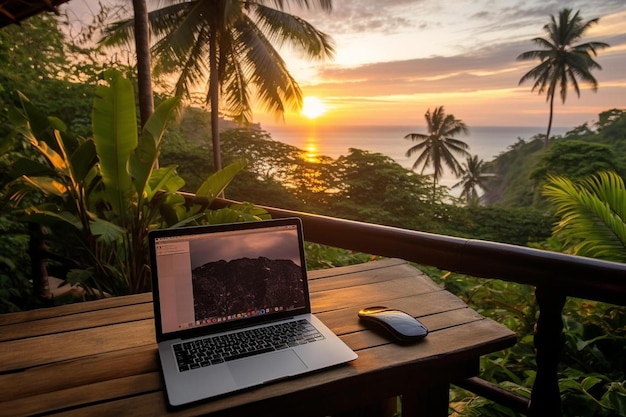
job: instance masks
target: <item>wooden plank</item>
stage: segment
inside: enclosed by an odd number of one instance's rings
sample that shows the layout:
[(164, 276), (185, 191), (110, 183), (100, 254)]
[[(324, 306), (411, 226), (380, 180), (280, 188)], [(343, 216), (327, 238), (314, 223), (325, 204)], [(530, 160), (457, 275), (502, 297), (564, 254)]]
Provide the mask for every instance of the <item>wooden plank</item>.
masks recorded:
[(311, 304), (315, 306), (317, 312), (329, 311), (339, 307), (361, 306), (361, 307), (378, 304), (381, 299), (388, 299), (399, 298), (404, 296), (421, 294), (440, 291), (444, 291), (425, 276), (418, 277), (405, 277), (399, 278), (389, 281), (325, 291), (316, 292), (311, 294)]
[(108, 380), (92, 384), (83, 385), (55, 392), (50, 392), (25, 398), (20, 398), (0, 404), (0, 417), (14, 417), (45, 413), (61, 410), (65, 410), (91, 403), (117, 399), (138, 394), (142, 394), (161, 390), (161, 380), (158, 372)]
[(6, 372), (88, 356), (141, 346), (156, 346), (156, 339), (153, 320), (143, 320), (139, 321), (76, 331), (67, 333), (54, 334), (37, 337), (4, 342), (0, 344), (0, 361), (3, 365), (2, 371)]
[(153, 308), (152, 303), (143, 303), (121, 306), (114, 309), (110, 309), (96, 310), (47, 318), (20, 323), (6, 325), (2, 327), (2, 333), (0, 333), (0, 341), (6, 341), (83, 329), (94, 328), (107, 325), (114, 323), (120, 323), (153, 318)]
[[(400, 277), (423, 276), (425, 275), (417, 269), (412, 267), (405, 262), (399, 263), (387, 264), (384, 266), (365, 268), (341, 267), (341, 274), (331, 274), (333, 269), (319, 271), (326, 273), (313, 279), (309, 276), (309, 288), (312, 293), (332, 289), (356, 286), (371, 283), (389, 281)], [(384, 262), (372, 262), (365, 265), (376, 265)]]
[(59, 391), (112, 379), (121, 378), (159, 371), (156, 345), (127, 349), (84, 358), (79, 358), (47, 365), (34, 367), (21, 372), (0, 375), (0, 384), (3, 388), (0, 392), (0, 402), (51, 392)]
[(135, 295), (117, 297), (113, 297), (105, 299), (47, 308), (44, 308), (28, 311), (12, 313), (0, 314), (0, 326), (37, 320), (44, 318), (54, 317), (110, 308), (115, 308), (120, 306), (152, 302), (152, 293), (144, 293)]
[[(431, 282), (433, 287), (438, 285), (419, 271), (407, 265), (401, 265), (394, 268), (388, 268), (365, 271), (360, 273), (348, 274), (333, 277), (323, 278), (309, 282), (310, 293), (313, 293), (336, 289), (356, 287), (363, 285), (372, 284), (383, 282), (389, 282), (399, 278), (420, 277), (426, 277)], [(407, 268), (407, 271), (398, 270)]]

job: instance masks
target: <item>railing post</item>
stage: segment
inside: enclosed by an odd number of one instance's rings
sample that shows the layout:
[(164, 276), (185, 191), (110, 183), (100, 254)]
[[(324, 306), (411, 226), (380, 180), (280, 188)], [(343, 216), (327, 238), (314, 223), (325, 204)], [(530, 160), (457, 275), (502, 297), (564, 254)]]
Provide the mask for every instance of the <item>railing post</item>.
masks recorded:
[(545, 416), (553, 416), (557, 417), (562, 415), (560, 393), (557, 374), (560, 355), (564, 345), (563, 324), (562, 313), (566, 297), (563, 292), (553, 287), (537, 286), (535, 294), (540, 310), (538, 319), (535, 328), (534, 341), (536, 353), (537, 372), (531, 395), (528, 415), (532, 417)]

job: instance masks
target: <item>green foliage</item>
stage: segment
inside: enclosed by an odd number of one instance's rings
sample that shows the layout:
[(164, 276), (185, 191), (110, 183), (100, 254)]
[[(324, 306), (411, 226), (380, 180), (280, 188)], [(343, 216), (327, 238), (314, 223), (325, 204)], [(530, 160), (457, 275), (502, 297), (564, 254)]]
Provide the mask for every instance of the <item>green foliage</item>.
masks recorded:
[[(429, 216), (432, 212), (431, 188), (426, 177), (419, 175), (402, 167), (390, 158), (378, 153), (372, 153), (357, 149), (350, 149), (350, 153), (337, 159), (334, 164), (335, 170), (337, 192), (333, 194), (329, 212), (336, 216), (357, 220), (368, 219), (367, 221), (380, 224), (419, 228), (425, 228), (430, 221)], [(439, 200), (442, 195), (442, 189), (438, 187), (435, 195)]]
[(542, 242), (551, 236), (551, 225), (556, 218), (546, 211), (532, 208), (507, 208), (495, 206), (482, 206), (460, 207), (450, 206), (447, 210), (446, 220), (435, 232), (443, 234), (525, 246), (533, 242)]
[(0, 78), (6, 90), (18, 83), (33, 90), (42, 80), (56, 78), (63, 70), (63, 66), (66, 61), (63, 34), (59, 28), (54, 16), (42, 14), (23, 21), (20, 25), (14, 25), (8, 26), (0, 31)]
[(305, 242), (306, 261), (308, 270), (314, 270), (351, 265), (372, 261), (375, 257), (365, 254), (328, 246), (307, 242)]
[(522, 139), (487, 164), (488, 170), (496, 174), (486, 182), (486, 191), (483, 197), (483, 202), (488, 205), (499, 205), (507, 207), (527, 207), (534, 206), (545, 209), (547, 205), (540, 193), (540, 186), (547, 175), (563, 175), (576, 180), (603, 170), (615, 170), (619, 175), (626, 176), (626, 111), (615, 109), (600, 113), (595, 129), (590, 129), (586, 123), (568, 132), (562, 137), (553, 138), (545, 151), (538, 135), (529, 142)]
[(583, 178), (601, 171), (614, 170), (618, 169), (618, 165), (617, 158), (610, 145), (578, 140), (574, 140), (564, 139), (553, 143), (551, 147), (546, 151), (530, 174), (530, 178), (534, 183), (536, 187), (542, 185), (549, 176), (563, 176), (575, 181), (581, 180)]
[(227, 219), (232, 220), (258, 218), (259, 213), (249, 207), (225, 209), (215, 213), (206, 208), (244, 166), (243, 162), (234, 163), (206, 179), (196, 191), (196, 199), (190, 205), (177, 193), (185, 182), (177, 174), (174, 166), (155, 168), (163, 133), (178, 104), (178, 99), (166, 100), (158, 106), (139, 134), (135, 113), (135, 101), (132, 84), (115, 70), (104, 73), (104, 83), (98, 86), (92, 114), (93, 139), (72, 136), (58, 119), (47, 117), (23, 97), (21, 107), (10, 112), (17, 131), (38, 157), (17, 159), (13, 167), (11, 193), (17, 203), (31, 190), (41, 195), (41, 201), (26, 209), (25, 221), (42, 224), (51, 230), (47, 238), (63, 249), (69, 271), (66, 278), (69, 283), (83, 286), (93, 295), (105, 293), (120, 294), (140, 292), (149, 289), (147, 234), (151, 229)]
[[(4, 89), (0, 94), (0, 104), (4, 110), (11, 106), (20, 106), (18, 91), (38, 103), (41, 108), (45, 108), (48, 115), (54, 116), (67, 123), (68, 127), (76, 134), (87, 136), (91, 134), (91, 122), (90, 113), (94, 87), (103, 68), (117, 68), (121, 70), (129, 70), (124, 65), (114, 62), (112, 56), (106, 56), (90, 47), (83, 47), (67, 42), (57, 19), (49, 14), (42, 14), (23, 21), (19, 26), (14, 25), (3, 28), (0, 32), (0, 84)], [(3, 110), (0, 120), (6, 124), (6, 112)], [(6, 127), (1, 133), (8, 134)]]
[[(228, 164), (240, 160), (246, 160), (246, 169), (237, 176), (229, 186), (227, 197), (241, 201), (253, 201), (260, 205), (300, 209), (305, 207), (303, 200), (295, 195), (295, 189), (308, 191), (297, 178), (303, 170), (298, 167), (306, 162), (301, 158), (302, 151), (295, 147), (279, 142), (271, 140), (267, 132), (261, 130), (233, 128), (222, 132), (221, 139), (224, 162)], [(176, 123), (165, 136), (161, 162), (178, 166), (178, 171), (187, 181), (183, 189), (192, 192), (199, 186), (206, 172), (213, 169), (212, 152), (209, 148), (210, 128), (208, 123), (209, 115), (199, 109), (187, 108), (184, 112), (180, 123)]]
[(29, 281), (30, 266), (26, 254), (28, 247), (28, 236), (25, 226), (15, 222), (5, 217), (0, 217), (0, 314), (5, 313), (18, 311), (29, 308), (34, 308), (40, 306), (39, 302), (32, 294), (32, 285)]
[(549, 177), (549, 182), (543, 187), (543, 192), (555, 206), (557, 215), (562, 219), (554, 227), (554, 235), (563, 241), (566, 249), (577, 255), (586, 256), (619, 262), (626, 262), (626, 190), (623, 179), (614, 172), (602, 172), (576, 183), (565, 177)]
[[(331, 158), (322, 158), (316, 163), (308, 161), (303, 157), (303, 151), (293, 146), (272, 140), (268, 133), (260, 130), (248, 129), (231, 129), (222, 133), (224, 161), (227, 162), (238, 159), (245, 159), (248, 163), (247, 169), (253, 176), (240, 179), (251, 181), (247, 184), (239, 182), (240, 178), (235, 179), (232, 190), (242, 197), (246, 192), (263, 193), (267, 189), (271, 194), (265, 197), (259, 196), (264, 203), (280, 207), (289, 204), (291, 208), (302, 208), (312, 203), (315, 208), (325, 203), (327, 193), (334, 183), (330, 169)], [(278, 189), (283, 188), (284, 197), (280, 198)], [(278, 197), (274, 202), (268, 197)]]
[(536, 136), (529, 141), (519, 138), (515, 144), (509, 147), (508, 151), (502, 153), (486, 164), (486, 169), (495, 175), (485, 181), (486, 189), (481, 200), (487, 205), (500, 205), (506, 207), (527, 207), (532, 205), (534, 201), (534, 191), (529, 179), (530, 173), (540, 158), (543, 150), (543, 144), (540, 137)]

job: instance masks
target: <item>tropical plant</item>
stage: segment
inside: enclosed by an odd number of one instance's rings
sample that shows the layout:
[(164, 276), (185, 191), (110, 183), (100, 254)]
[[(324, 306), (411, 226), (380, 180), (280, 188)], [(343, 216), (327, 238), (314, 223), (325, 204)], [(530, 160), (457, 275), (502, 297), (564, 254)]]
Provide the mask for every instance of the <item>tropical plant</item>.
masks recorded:
[[(348, 155), (339, 157), (334, 163), (335, 173), (335, 184), (329, 187), (331, 200), (329, 214), (351, 219), (382, 224), (424, 229), (426, 223), (431, 223), (434, 217), (432, 201), (429, 197), (430, 188), (427, 178), (403, 167), (387, 156), (362, 150), (351, 148)], [(437, 188), (438, 197), (443, 200), (443, 191)]]
[(613, 171), (599, 173), (583, 180), (579, 183), (575, 183), (564, 177), (549, 177), (548, 183), (543, 187), (543, 193), (556, 208), (556, 213), (561, 219), (555, 226), (553, 231), (554, 235), (564, 242), (566, 247), (574, 254), (618, 262), (626, 262), (626, 190), (623, 179)]
[(37, 98), (42, 105), (49, 109), (50, 113), (65, 120), (71, 119), (74, 117), (88, 119), (89, 101), (81, 101), (87, 89), (82, 85), (74, 85), (68, 81), (66, 74), (72, 71), (64, 71), (64, 65), (67, 61), (66, 49), (64, 43), (63, 33), (54, 17), (49, 15), (39, 15), (26, 20), (19, 25), (13, 25), (3, 28), (0, 32), (0, 85), (4, 88), (0, 93), (0, 105), (3, 110), (0, 114), (0, 134), (4, 135), (9, 133), (6, 108), (19, 102), (19, 98), (13, 92), (18, 89), (23, 93)]
[(549, 175), (566, 177), (573, 181), (578, 181), (589, 176), (602, 171), (617, 171), (619, 168), (619, 157), (614, 150), (614, 147), (607, 144), (580, 140), (568, 140), (556, 140), (547, 151), (542, 152), (542, 156), (530, 174), (529, 178), (533, 181), (535, 186), (541, 186), (545, 180)]
[(477, 188), (485, 190), (488, 188), (485, 183), (487, 179), (494, 175), (485, 172), (486, 167), (484, 162), (481, 158), (479, 161), (477, 154), (472, 156), (467, 158), (466, 161), (462, 165), (460, 173), (461, 173), (462, 177), (461, 181), (452, 186), (451, 188), (462, 187), (460, 198), (465, 200), (468, 205), (473, 206), (479, 205), (480, 199)]
[(197, 204), (188, 204), (177, 192), (184, 183), (173, 166), (156, 169), (154, 165), (159, 153), (162, 135), (178, 104), (177, 98), (167, 100), (159, 105), (138, 136), (134, 91), (131, 83), (115, 70), (104, 73), (105, 84), (98, 85), (92, 113), (93, 139), (87, 139), (71, 135), (60, 120), (44, 115), (23, 96), (21, 108), (11, 111), (12, 121), (23, 138), (38, 153), (38, 158), (22, 158), (15, 162), (12, 174), (16, 180), (12, 185), (12, 195), (15, 203), (34, 190), (42, 196), (40, 202), (27, 209), (24, 221), (41, 224), (48, 228), (47, 241), (61, 252), (69, 271), (66, 278), (69, 283), (83, 286), (93, 295), (105, 293), (118, 294), (135, 293), (150, 289), (146, 235), (150, 229), (224, 220), (234, 221), (241, 217), (254, 218), (256, 213), (247, 207), (236, 213), (232, 208), (218, 214), (205, 209), (245, 164), (240, 161), (212, 175), (199, 188), (196, 195)]
[(423, 174), (426, 168), (433, 166), (433, 194), (439, 179), (443, 176), (444, 165), (448, 167), (457, 177), (463, 168), (454, 155), (469, 157), (470, 155), (467, 150), (469, 146), (464, 142), (453, 137), (461, 133), (468, 134), (468, 127), (460, 120), (455, 118), (452, 114), (446, 115), (443, 106), (439, 106), (431, 113), (430, 109), (424, 114), (427, 125), (427, 134), (415, 133), (407, 134), (404, 138), (418, 143), (407, 150), (406, 156), (411, 157), (415, 154), (419, 154), (412, 167), (413, 171), (422, 165), (421, 173)]
[[(219, 113), (224, 113), (241, 122), (252, 121), (251, 91), (255, 91), (261, 103), (278, 117), (282, 116), (287, 107), (300, 108), (302, 100), (300, 88), (288, 71), (286, 65), (273, 45), (289, 43), (309, 58), (327, 58), (332, 56), (334, 49), (330, 38), (299, 17), (285, 12), (290, 2), (284, 1), (273, 1), (275, 8), (267, 6), (265, 1), (203, 0), (170, 0), (167, 6), (149, 13), (149, 20), (156, 42), (153, 47), (158, 68), (166, 72), (179, 74), (175, 93), (190, 95), (196, 85), (209, 85), (205, 101), (210, 104), (213, 151), (215, 169), (219, 170), (222, 166), (219, 135)], [(133, 31), (132, 19), (113, 24), (107, 31), (105, 44), (117, 44), (130, 41)], [(332, 8), (332, 0), (294, 1), (296, 6), (308, 8), (315, 4), (328, 11)], [(210, 78), (206, 83), (207, 72)]]
[(597, 56), (597, 51), (609, 47), (608, 43), (600, 42), (591, 42), (575, 45), (585, 34), (590, 27), (599, 22), (598, 18), (584, 22), (579, 10), (572, 15), (572, 9), (565, 8), (559, 12), (558, 19), (551, 15), (551, 22), (543, 27), (547, 34), (546, 38), (537, 37), (531, 41), (543, 48), (522, 53), (516, 59), (521, 60), (541, 60), (539, 64), (522, 76), (519, 82), (521, 84), (531, 79), (535, 81), (531, 91), (537, 90), (539, 94), (546, 93), (546, 99), (549, 103), (549, 118), (545, 141), (545, 146), (547, 147), (553, 120), (554, 106), (554, 98), (558, 87), (562, 102), (565, 103), (568, 86), (571, 85), (580, 98), (579, 79), (590, 84), (593, 90), (597, 91), (598, 83), (591, 71), (602, 68), (590, 55)]
[(28, 251), (29, 243), (28, 236), (25, 225), (14, 222), (4, 216), (0, 216), (0, 314), (5, 313), (18, 311), (25, 308), (33, 308), (37, 306), (37, 297), (33, 296), (33, 286), (29, 282), (29, 264), (26, 257), (20, 255)]

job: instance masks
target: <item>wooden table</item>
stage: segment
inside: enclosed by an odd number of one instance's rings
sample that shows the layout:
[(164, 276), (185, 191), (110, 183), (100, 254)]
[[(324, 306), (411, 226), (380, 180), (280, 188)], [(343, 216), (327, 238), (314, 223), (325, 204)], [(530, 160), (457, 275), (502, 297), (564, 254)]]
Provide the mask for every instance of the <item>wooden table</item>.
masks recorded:
[[(449, 382), (477, 375), (481, 355), (511, 346), (515, 341), (515, 335), (504, 327), (477, 314), (455, 296), (441, 288), (425, 275), (402, 260), (389, 259), (353, 266), (310, 272), (310, 285), (313, 311), (359, 355), (358, 359), (346, 365), (207, 402), (195, 407), (169, 411), (174, 415), (193, 415), (215, 413), (221, 416), (288, 416), (327, 415), (340, 411), (379, 403), (392, 396), (403, 394), (403, 415), (446, 416), (448, 409)], [(39, 415), (92, 416), (159, 415), (168, 413), (160, 376), (155, 342), (151, 294), (142, 294), (0, 316), (0, 416)], [(431, 331), (423, 341), (407, 346), (395, 345), (382, 336), (364, 328), (358, 321), (357, 312), (362, 307), (381, 304), (403, 310), (419, 318)]]

